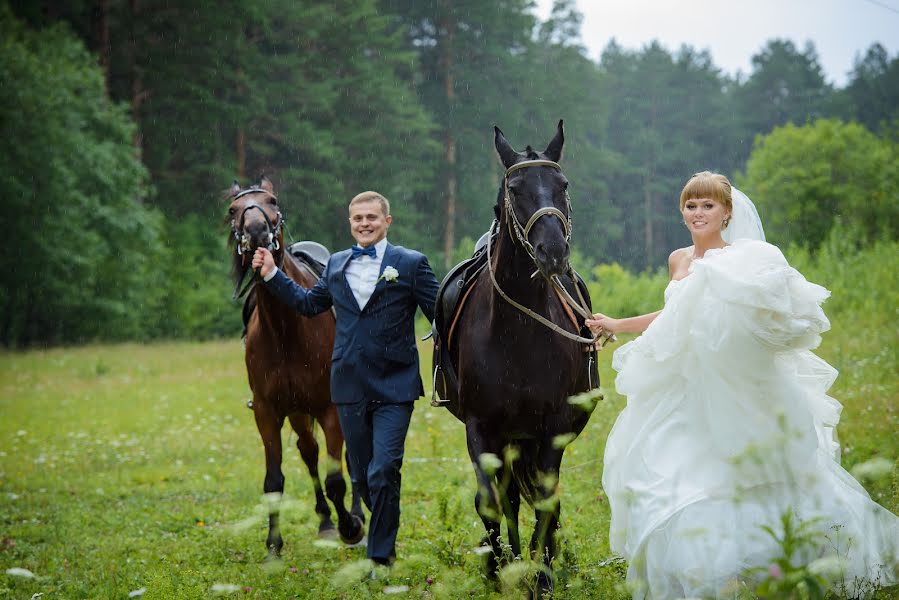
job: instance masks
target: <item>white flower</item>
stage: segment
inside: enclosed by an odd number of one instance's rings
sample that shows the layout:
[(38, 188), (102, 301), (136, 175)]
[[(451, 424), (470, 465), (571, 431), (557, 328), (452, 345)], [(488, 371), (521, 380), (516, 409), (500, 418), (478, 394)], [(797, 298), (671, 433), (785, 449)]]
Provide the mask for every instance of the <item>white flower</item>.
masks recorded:
[(482, 470), (490, 475), (494, 474), (503, 464), (502, 460), (496, 455), (492, 453), (482, 453), (479, 457), (479, 462)]
[(883, 457), (876, 457), (862, 463), (857, 464), (851, 470), (852, 475), (859, 480), (875, 480), (887, 477), (891, 474), (893, 467), (892, 461)]
[(395, 281), (399, 276), (398, 272), (395, 268), (391, 266), (386, 266), (380, 278), (385, 280), (389, 282)]
[(808, 565), (808, 571), (813, 574), (820, 575), (830, 580), (834, 580), (843, 576), (847, 568), (847, 561), (840, 557), (833, 555), (829, 555), (815, 560)]
[(141, 597), (145, 594), (147, 590), (145, 586), (135, 590), (130, 591), (128, 595), (129, 598)]
[(5, 573), (8, 575), (26, 578), (35, 578), (34, 573), (27, 569), (16, 567), (6, 569)]
[(410, 590), (409, 586), (405, 585), (391, 585), (393, 586), (388, 586), (383, 589), (383, 593), (386, 595), (401, 594), (408, 592)]

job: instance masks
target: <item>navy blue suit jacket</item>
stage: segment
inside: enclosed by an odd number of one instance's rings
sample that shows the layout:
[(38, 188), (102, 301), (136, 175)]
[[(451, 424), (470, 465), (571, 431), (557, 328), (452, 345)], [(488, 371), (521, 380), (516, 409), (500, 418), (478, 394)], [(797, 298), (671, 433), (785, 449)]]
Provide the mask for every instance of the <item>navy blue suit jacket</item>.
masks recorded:
[[(433, 321), (436, 296), (439, 285), (425, 256), (419, 252), (387, 243), (381, 266), (381, 276), (364, 310), (360, 308), (346, 279), (344, 271), (351, 258), (350, 248), (331, 255), (323, 275), (313, 288), (307, 290), (297, 284), (280, 270), (265, 285), (282, 301), (304, 315), (311, 316), (325, 311), (333, 306), (336, 313), (336, 335), (332, 358), (331, 385), (332, 401), (337, 404), (375, 401), (389, 403), (411, 402), (424, 394), (420, 373), (414, 329), (415, 308), (420, 307), (429, 321)], [(388, 281), (382, 277), (386, 266), (392, 266), (399, 274), (396, 280)]]

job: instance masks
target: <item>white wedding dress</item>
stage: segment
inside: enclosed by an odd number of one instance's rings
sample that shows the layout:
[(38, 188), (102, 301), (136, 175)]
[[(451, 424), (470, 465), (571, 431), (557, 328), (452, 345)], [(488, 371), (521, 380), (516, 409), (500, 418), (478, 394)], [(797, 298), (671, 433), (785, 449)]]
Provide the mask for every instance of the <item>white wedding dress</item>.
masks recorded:
[(863, 585), (895, 583), (899, 565), (899, 518), (874, 502), (860, 484), (839, 465), (840, 448), (834, 434), (842, 405), (825, 394), (837, 376), (836, 370), (812, 353), (830, 324), (819, 305), (830, 295), (789, 266), (778, 248), (761, 241), (742, 240), (693, 261), (688, 277), (668, 284), (665, 307), (644, 334), (615, 352), (616, 388), (629, 399), (609, 435), (605, 452), (603, 486), (612, 507), (610, 547), (630, 562), (627, 577), (635, 598), (729, 597), (737, 580), (753, 583), (746, 570), (770, 565), (780, 548), (762, 526), (781, 532), (781, 516), (790, 508), (800, 522), (813, 521), (820, 536), (814, 549), (807, 549), (803, 561), (831, 555), (844, 559), (842, 582), (850, 594), (863, 591)]

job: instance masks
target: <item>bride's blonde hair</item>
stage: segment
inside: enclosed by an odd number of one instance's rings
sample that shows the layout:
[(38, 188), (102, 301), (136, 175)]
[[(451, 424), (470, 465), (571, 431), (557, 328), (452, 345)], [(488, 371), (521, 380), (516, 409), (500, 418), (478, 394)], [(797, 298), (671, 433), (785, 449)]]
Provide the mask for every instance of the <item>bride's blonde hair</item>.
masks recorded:
[(723, 175), (707, 171), (695, 173), (686, 184), (680, 195), (680, 207), (682, 211), (687, 200), (709, 198), (720, 202), (728, 212), (733, 211), (731, 189), (731, 182)]

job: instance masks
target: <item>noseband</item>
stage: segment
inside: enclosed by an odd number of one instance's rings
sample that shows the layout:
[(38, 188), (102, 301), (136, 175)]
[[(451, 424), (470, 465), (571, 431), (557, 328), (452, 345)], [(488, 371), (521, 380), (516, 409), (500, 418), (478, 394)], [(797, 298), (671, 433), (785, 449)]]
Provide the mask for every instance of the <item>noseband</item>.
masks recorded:
[[(244, 232), (246, 214), (252, 209), (258, 209), (262, 214), (267, 226), (268, 236), (268, 243), (265, 247), (270, 251), (277, 251), (280, 247), (279, 239), (283, 220), (280, 210), (277, 210), (277, 221), (273, 224), (266, 212), (260, 205), (253, 203), (245, 207), (242, 212), (240, 217), (239, 228), (233, 218), (231, 224), (232, 234), (236, 241), (236, 251), (239, 256), (242, 256), (243, 252), (249, 250), (249, 244), (250, 240), (249, 235)], [(257, 188), (253, 188), (242, 191), (235, 196), (235, 200), (252, 193), (262, 193), (277, 201), (277, 197), (273, 194), (265, 190)]]

